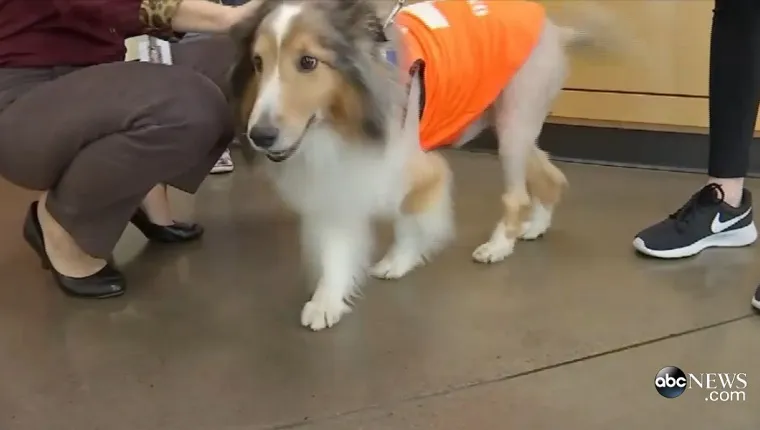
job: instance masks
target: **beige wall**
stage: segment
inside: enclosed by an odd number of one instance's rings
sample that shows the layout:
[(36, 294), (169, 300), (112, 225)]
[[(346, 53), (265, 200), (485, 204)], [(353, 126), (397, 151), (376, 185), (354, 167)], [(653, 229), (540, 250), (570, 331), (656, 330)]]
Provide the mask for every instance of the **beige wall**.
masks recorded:
[(577, 55), (573, 55), (571, 76), (565, 87), (572, 90), (566, 90), (554, 106), (553, 114), (563, 122), (575, 120), (612, 122), (639, 128), (675, 128), (706, 127), (708, 123), (707, 95), (710, 28), (713, 2), (708, 0), (645, 0), (585, 1), (545, 0), (550, 15), (560, 22), (589, 7), (602, 8), (613, 14), (620, 23), (618, 33), (630, 35), (621, 56), (606, 59)]

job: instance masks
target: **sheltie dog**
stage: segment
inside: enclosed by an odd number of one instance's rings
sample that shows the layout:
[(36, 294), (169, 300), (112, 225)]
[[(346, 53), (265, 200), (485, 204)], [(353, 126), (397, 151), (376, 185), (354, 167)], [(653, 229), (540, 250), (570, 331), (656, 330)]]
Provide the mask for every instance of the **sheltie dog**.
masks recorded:
[[(444, 158), (430, 148), (462, 145), (490, 126), (495, 131), (506, 180), (503, 211), (488, 241), (474, 249), (473, 260), (483, 263), (499, 262), (512, 253), (517, 239), (537, 239), (549, 228), (554, 210), (567, 180), (535, 144), (553, 101), (559, 93), (568, 72), (567, 48), (592, 42), (590, 33), (554, 24), (538, 4), (522, 1), (484, 0), (441, 0), (408, 5), (397, 15), (395, 24), (385, 28), (375, 2), (368, 0), (263, 0), (259, 8), (231, 32), (240, 50), (229, 75), (236, 115), (251, 146), (267, 157), (266, 169), (282, 199), (302, 216), (301, 234), (304, 256), (316, 276), (316, 290), (301, 311), (301, 325), (317, 331), (334, 325), (346, 314), (366, 272), (381, 279), (398, 279), (433, 256), (454, 236), (450, 170)], [(373, 245), (372, 220), (379, 218), (394, 219), (395, 241), (383, 259), (370, 268)]]

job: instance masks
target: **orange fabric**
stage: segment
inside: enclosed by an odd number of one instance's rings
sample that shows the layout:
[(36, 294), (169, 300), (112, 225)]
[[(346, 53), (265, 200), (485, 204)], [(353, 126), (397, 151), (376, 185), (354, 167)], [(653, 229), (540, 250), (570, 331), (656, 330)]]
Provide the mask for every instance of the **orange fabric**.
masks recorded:
[(476, 120), (495, 99), (527, 59), (538, 41), (544, 25), (546, 14), (543, 6), (535, 2), (516, 0), (435, 0), (407, 6), (394, 19), (404, 35), (405, 57), (409, 64), (418, 59), (425, 61), (425, 107), (420, 125), (421, 145), (427, 150), (454, 143), (472, 122)]

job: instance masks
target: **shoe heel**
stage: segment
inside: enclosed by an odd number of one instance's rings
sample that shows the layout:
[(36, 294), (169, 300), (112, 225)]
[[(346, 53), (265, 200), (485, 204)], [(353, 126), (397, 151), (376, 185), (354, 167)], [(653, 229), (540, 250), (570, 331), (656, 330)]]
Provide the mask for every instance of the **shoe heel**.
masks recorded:
[(152, 223), (145, 212), (140, 208), (138, 208), (130, 220), (133, 226), (137, 228), (141, 233), (145, 237), (149, 238), (152, 232), (151, 227), (152, 227)]
[(27, 243), (38, 256), (40, 260), (40, 264), (43, 270), (48, 270), (53, 269), (45, 250), (44, 241), (39, 223), (36, 217), (37, 205), (35, 201), (30, 207), (27, 217), (24, 223), (22, 236)]

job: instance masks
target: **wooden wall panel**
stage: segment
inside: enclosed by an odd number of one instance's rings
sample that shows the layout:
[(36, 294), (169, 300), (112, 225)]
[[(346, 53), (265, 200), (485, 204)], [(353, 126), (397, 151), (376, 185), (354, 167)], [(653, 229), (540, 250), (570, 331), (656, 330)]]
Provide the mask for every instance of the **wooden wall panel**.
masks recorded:
[[(680, 131), (684, 128), (705, 128), (709, 127), (708, 114), (708, 100), (704, 98), (692, 98), (663, 95), (651, 95), (577, 91), (565, 90), (554, 104), (551, 115), (558, 118), (577, 119), (586, 124), (593, 124), (596, 120), (599, 124), (624, 123), (626, 128), (643, 129), (659, 129)], [(760, 114), (756, 123), (755, 131), (760, 132)], [(644, 125), (664, 126), (654, 127)]]
[[(708, 0), (691, 1), (675, 0), (577, 0), (543, 0), (551, 17), (561, 24), (582, 23), (589, 20), (583, 16), (608, 16), (614, 24), (609, 32), (623, 49), (613, 55), (602, 57), (575, 52), (571, 54), (572, 70), (564, 91), (553, 110), (554, 117), (620, 123), (647, 124), (680, 127), (708, 127), (707, 95), (709, 58), (709, 44), (713, 2)], [(760, 130), (760, 117), (755, 130)]]
[(546, 0), (545, 4), (551, 17), (563, 24), (583, 24), (590, 20), (589, 16), (606, 15), (610, 24), (603, 32), (609, 34), (618, 50), (611, 55), (603, 57), (578, 53), (571, 55), (572, 73), (566, 87), (571, 88), (666, 94), (707, 95), (707, 68), (709, 56), (709, 37), (712, 5), (711, 1), (653, 0), (580, 1)]
[(707, 127), (708, 121), (707, 100), (668, 96), (660, 96), (633, 94), (607, 93), (593, 93), (581, 91), (564, 91), (553, 107), (552, 115), (557, 117), (576, 118), (612, 122), (655, 124), (686, 127)]

